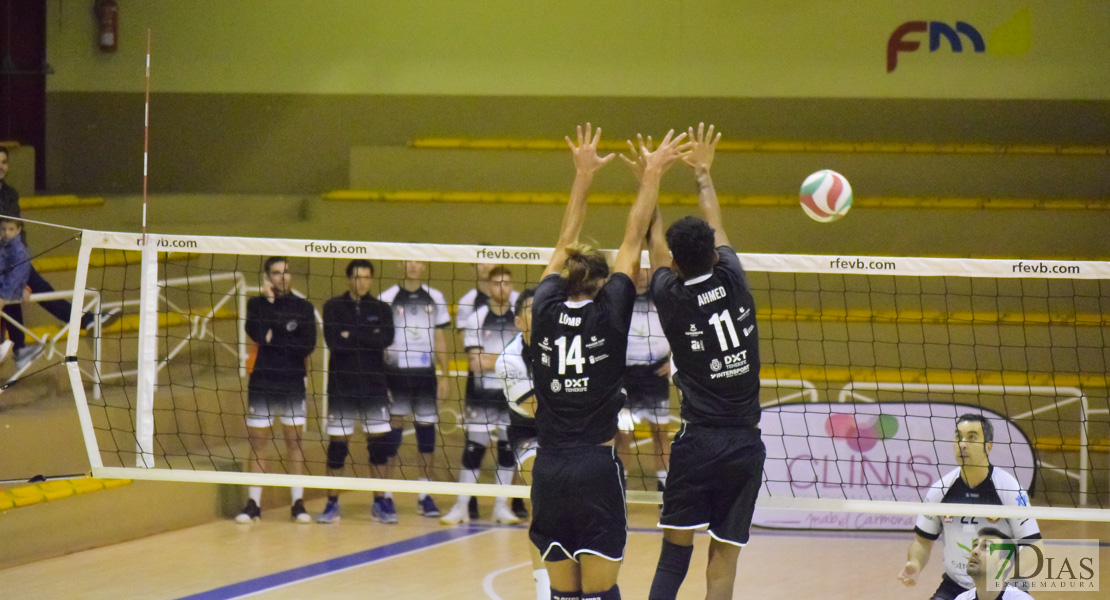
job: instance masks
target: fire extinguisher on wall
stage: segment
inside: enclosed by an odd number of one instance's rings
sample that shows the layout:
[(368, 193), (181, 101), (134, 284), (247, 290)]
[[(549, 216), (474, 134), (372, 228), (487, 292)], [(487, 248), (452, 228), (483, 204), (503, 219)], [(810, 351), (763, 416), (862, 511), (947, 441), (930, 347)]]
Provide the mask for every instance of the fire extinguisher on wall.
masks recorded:
[(98, 44), (100, 49), (105, 52), (116, 52), (118, 44), (118, 5), (116, 0), (97, 0), (94, 8), (99, 27), (98, 28)]

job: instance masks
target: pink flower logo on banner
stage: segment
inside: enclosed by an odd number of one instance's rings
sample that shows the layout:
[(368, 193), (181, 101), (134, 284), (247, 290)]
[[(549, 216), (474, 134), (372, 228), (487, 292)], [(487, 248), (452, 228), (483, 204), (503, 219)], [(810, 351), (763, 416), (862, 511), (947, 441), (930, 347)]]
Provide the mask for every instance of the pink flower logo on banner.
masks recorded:
[(868, 421), (864, 421), (851, 414), (831, 414), (825, 424), (826, 433), (831, 437), (845, 440), (849, 447), (862, 454), (876, 446), (880, 440), (888, 439), (894, 436), (900, 428), (896, 417), (889, 415), (880, 415)]

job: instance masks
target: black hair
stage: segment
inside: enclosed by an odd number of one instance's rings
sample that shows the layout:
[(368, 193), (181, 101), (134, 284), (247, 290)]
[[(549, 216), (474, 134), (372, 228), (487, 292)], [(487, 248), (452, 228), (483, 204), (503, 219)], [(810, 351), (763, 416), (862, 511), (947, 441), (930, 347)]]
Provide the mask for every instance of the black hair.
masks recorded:
[(372, 277), (375, 274), (373, 265), (370, 261), (363, 259), (354, 259), (349, 262), (346, 268), (346, 277), (351, 278), (357, 269), (369, 269)]
[(988, 526), (989, 527), (984, 527), (978, 530), (977, 537), (980, 538), (987, 536), (993, 537), (997, 537), (1004, 540), (1011, 538), (999, 529), (994, 527)]
[(967, 422), (976, 422), (981, 424), (984, 437), (984, 443), (988, 443), (993, 441), (993, 437), (994, 429), (992, 424), (983, 415), (971, 413), (966, 413), (959, 416), (956, 421), (957, 428), (960, 423)]
[(673, 223), (666, 232), (665, 237), (674, 261), (684, 278), (692, 278), (711, 272), (714, 263), (715, 241), (715, 233), (712, 227), (705, 221), (697, 217), (687, 216)]
[(288, 263), (287, 258), (282, 256), (274, 256), (267, 259), (264, 264), (264, 273), (269, 274), (271, 268), (276, 264), (282, 262)]
[(524, 306), (528, 299), (534, 297), (535, 293), (535, 287), (530, 287), (522, 291), (519, 295), (514, 306), (514, 316), (520, 316), (523, 310)]

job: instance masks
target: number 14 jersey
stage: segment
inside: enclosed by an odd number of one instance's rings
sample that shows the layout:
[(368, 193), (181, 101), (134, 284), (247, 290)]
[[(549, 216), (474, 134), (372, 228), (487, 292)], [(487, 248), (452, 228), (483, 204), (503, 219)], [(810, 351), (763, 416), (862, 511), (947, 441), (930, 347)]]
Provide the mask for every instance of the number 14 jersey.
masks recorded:
[(681, 415), (684, 421), (694, 424), (714, 426), (757, 426), (760, 418), (758, 329), (756, 323), (754, 301), (738, 258), (733, 248), (722, 246), (716, 249), (720, 258), (711, 273), (684, 281), (668, 268), (660, 268), (653, 275), (650, 288), (666, 336), (670, 344), (675, 372), (673, 381), (682, 394)]
[(566, 280), (557, 274), (550, 275), (537, 286), (534, 297), (531, 338), (533, 354), (533, 378), (537, 400), (536, 423), (540, 448), (570, 447), (602, 444), (612, 439), (617, 432), (617, 416), (624, 403), (622, 389), (629, 331), (635, 299), (635, 286), (627, 275), (617, 272), (602, 287), (593, 300), (568, 302)]

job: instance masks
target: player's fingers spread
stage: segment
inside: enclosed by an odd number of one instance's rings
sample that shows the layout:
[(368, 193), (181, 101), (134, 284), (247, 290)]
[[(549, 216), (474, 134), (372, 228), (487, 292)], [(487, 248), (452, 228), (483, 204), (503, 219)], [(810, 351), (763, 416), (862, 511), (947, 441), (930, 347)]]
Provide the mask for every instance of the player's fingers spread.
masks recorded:
[(615, 158), (616, 154), (612, 153), (600, 159), (601, 164), (604, 165), (608, 163)]
[(669, 144), (674, 133), (674, 129), (670, 129), (665, 136), (661, 142), (661, 147)]
[[(704, 122), (699, 122), (697, 139), (700, 141), (705, 139), (704, 130), (705, 125)], [(712, 136), (712, 125), (710, 125), (710, 131), (709, 136)], [(695, 139), (691, 131), (690, 138)]]
[(577, 148), (569, 137), (570, 136), (565, 136), (564, 138), (568, 146), (571, 150), (572, 152), (576, 150)]
[(712, 146), (715, 148), (721, 137), (721, 133), (717, 133), (715, 138), (713, 139)]
[(596, 129), (595, 134), (592, 141), (592, 145), (596, 147), (599, 143), (602, 131), (600, 127)]

